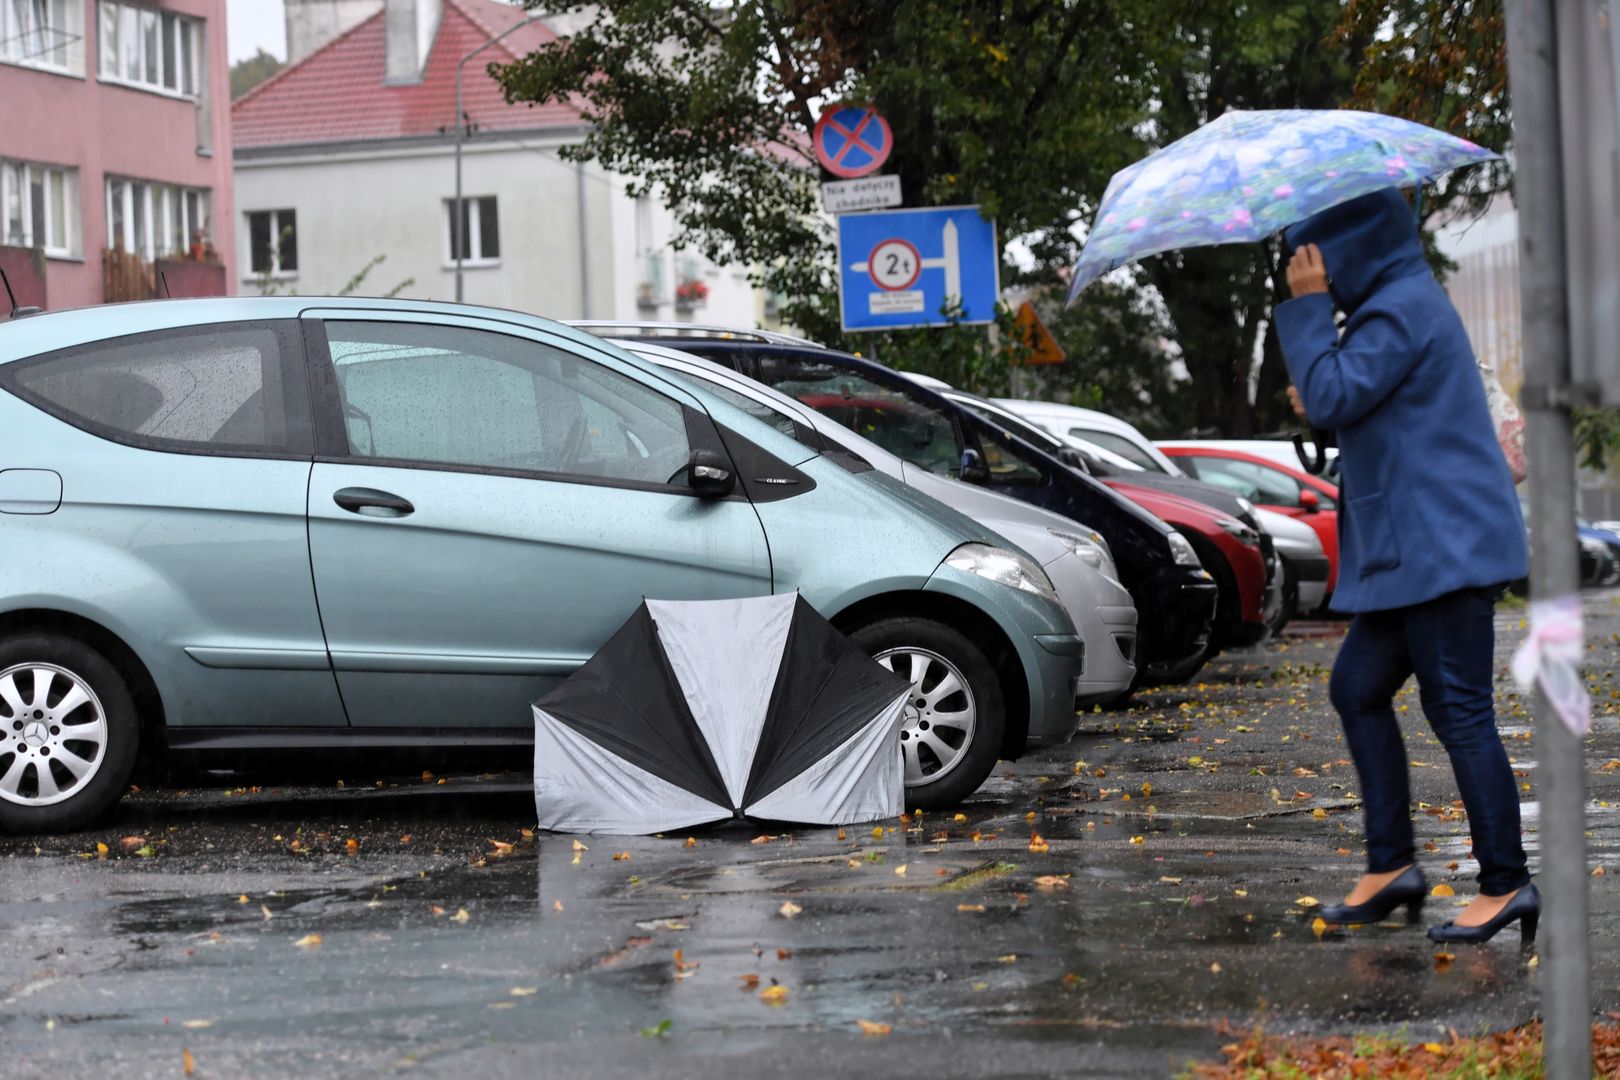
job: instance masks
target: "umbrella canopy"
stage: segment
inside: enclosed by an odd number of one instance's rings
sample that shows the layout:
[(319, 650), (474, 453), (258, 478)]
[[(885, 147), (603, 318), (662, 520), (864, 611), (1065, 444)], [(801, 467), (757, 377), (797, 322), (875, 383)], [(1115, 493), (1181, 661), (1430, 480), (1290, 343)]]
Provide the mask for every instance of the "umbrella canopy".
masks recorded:
[(1090, 282), (1125, 263), (1170, 250), (1260, 240), (1323, 209), (1380, 188), (1414, 186), (1456, 168), (1501, 157), (1468, 141), (1413, 122), (1379, 114), (1347, 110), (1234, 110), (1121, 171), (1111, 179), (1071, 280), (1069, 302)]
[(894, 817), (903, 812), (904, 776), (899, 737), (911, 685), (870, 659), (795, 594), (729, 600), (682, 602), (647, 600), (588, 663), (534, 706), (536, 804), (541, 827), (561, 832), (653, 833), (745, 816), (817, 824), (846, 824)]

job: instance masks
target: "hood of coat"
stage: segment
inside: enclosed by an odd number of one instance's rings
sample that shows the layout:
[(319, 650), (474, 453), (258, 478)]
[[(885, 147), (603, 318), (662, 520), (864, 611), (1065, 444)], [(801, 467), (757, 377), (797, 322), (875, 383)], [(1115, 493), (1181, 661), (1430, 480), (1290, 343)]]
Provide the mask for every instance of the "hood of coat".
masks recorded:
[(1351, 315), (1379, 288), (1396, 279), (1429, 272), (1414, 213), (1403, 195), (1395, 188), (1383, 188), (1321, 211), (1286, 230), (1284, 237), (1288, 257), (1300, 246), (1314, 243), (1320, 248), (1329, 280), (1329, 289), (1339, 309)]

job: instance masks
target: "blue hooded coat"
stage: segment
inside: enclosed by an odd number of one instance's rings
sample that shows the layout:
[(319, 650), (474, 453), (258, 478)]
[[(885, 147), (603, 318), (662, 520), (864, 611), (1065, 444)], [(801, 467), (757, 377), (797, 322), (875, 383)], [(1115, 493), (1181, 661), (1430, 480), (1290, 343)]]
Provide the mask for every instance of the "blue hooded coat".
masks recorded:
[[(1390, 187), (1329, 208), (1286, 230), (1286, 249), (1318, 244), (1328, 274), (1330, 291), (1293, 298), (1276, 308), (1276, 327), (1287, 367), (1313, 426), (1334, 430), (1341, 453), (1340, 570), (1332, 607), (1345, 612), (1381, 611), (1414, 605), (1468, 587), (1492, 586), (1523, 578), (1529, 568), (1526, 534), (1510, 471), (1495, 435), (1482, 382), (1462, 321), (1425, 260), (1413, 213), (1401, 193)], [(1342, 332), (1334, 326), (1335, 303), (1348, 317)]]

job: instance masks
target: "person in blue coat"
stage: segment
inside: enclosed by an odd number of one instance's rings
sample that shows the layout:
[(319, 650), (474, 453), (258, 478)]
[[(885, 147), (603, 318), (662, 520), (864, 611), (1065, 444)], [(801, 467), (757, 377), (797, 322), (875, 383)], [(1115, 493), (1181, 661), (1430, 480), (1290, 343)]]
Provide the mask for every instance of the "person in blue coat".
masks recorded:
[(1505, 584), (1528, 573), (1527, 537), (1509, 468), (1497, 441), (1481, 378), (1461, 319), (1427, 265), (1412, 208), (1400, 192), (1389, 187), (1317, 213), (1285, 232), (1291, 299), (1276, 308), (1276, 327), (1297, 405), (1312, 425), (1334, 432), (1341, 453), (1340, 572), (1332, 606), (1354, 616), (1333, 671), (1330, 688), (1361, 783), (1368, 848), (1367, 872), (1343, 902), (1321, 912), (1328, 923), (1378, 923), (1404, 905), (1415, 922), (1429, 888), (1415, 860), (1406, 754), (1393, 706), (1395, 692), (1415, 673), (1425, 716), (1448, 752), (1469, 820), (1481, 892), (1455, 920), (1428, 932), (1437, 941), (1484, 941), (1516, 920), (1525, 941), (1533, 941), (1541, 902), (1527, 871), (1515, 780), (1495, 723), (1492, 690), (1494, 605)]

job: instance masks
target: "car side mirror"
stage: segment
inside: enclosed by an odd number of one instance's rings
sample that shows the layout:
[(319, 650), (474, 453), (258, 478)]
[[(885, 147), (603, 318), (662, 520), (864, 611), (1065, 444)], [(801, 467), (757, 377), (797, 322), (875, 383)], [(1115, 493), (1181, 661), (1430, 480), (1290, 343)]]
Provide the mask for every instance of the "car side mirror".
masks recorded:
[(1308, 489), (1302, 489), (1299, 496), (1300, 506), (1306, 513), (1314, 513), (1320, 509), (1321, 501), (1316, 492)]
[(989, 471), (979, 450), (969, 448), (962, 451), (959, 468), (959, 479), (965, 482), (976, 484), (988, 484), (990, 477)]
[(736, 477), (730, 460), (720, 451), (709, 448), (694, 448), (691, 452), (686, 471), (688, 486), (698, 497), (708, 499), (722, 498), (732, 493), (736, 486)]
[(1085, 454), (1076, 447), (1065, 446), (1058, 449), (1057, 456), (1063, 463), (1089, 475), (1094, 472), (1090, 462)]

